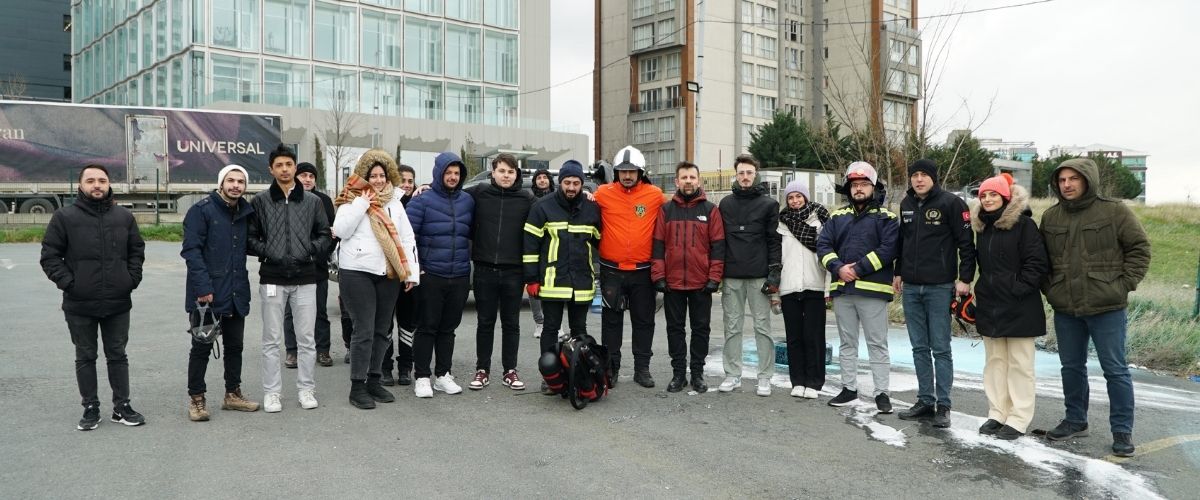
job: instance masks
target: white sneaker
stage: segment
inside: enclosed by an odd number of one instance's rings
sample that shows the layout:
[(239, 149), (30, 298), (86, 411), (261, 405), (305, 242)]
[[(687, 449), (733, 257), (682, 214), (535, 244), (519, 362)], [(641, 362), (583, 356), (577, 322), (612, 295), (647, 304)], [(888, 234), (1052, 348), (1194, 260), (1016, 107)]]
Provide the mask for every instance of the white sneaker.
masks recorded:
[(818, 390), (810, 388), (806, 388), (803, 397), (807, 399), (817, 399), (819, 394)]
[(433, 391), (430, 384), (430, 380), (427, 376), (422, 378), (416, 378), (414, 386), (414, 393), (417, 398), (433, 398)]
[(436, 378), (433, 383), (433, 389), (439, 391), (444, 392), (447, 394), (458, 394), (462, 392), (462, 388), (457, 384), (455, 383), (453, 375), (447, 373), (444, 375)]
[(270, 413), (281, 412), (282, 406), (279, 393), (267, 393), (264, 397), (263, 408), (265, 412)]
[(562, 342), (568, 339), (569, 339), (569, 334), (567, 331), (560, 329), (558, 333), (558, 341)]
[(543, 330), (543, 325), (541, 324), (535, 324), (535, 328), (533, 336), (535, 338), (540, 338), (542, 334)]
[(757, 385), (756, 394), (760, 396), (770, 396), (772, 391), (770, 379), (759, 379)]
[(809, 389), (803, 386), (794, 386), (790, 392), (791, 397), (803, 398), (807, 396)]
[(730, 392), (736, 389), (741, 387), (741, 382), (740, 377), (726, 377), (717, 389), (721, 392)]
[(299, 392), (298, 399), (300, 404), (303, 409), (314, 409), (318, 407), (318, 401), (317, 401), (313, 390), (301, 390)]

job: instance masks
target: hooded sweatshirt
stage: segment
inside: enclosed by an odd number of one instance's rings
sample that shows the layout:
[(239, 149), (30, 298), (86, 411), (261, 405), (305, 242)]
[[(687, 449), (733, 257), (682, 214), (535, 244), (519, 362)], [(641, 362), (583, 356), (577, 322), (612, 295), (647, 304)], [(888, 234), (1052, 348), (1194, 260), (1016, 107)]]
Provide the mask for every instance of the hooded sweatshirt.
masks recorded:
[[(534, 174), (531, 180), (529, 190), (537, 198), (541, 198), (555, 191), (555, 180), (548, 169), (539, 169)], [(545, 175), (550, 180), (546, 189), (539, 189), (536, 184), (536, 181), (539, 175)]]
[[(1151, 247), (1145, 232), (1137, 217), (1123, 202), (1100, 196), (1098, 190), (1100, 177), (1097, 165), (1091, 159), (1077, 158), (1063, 162), (1053, 171), (1051, 188), (1058, 200), (1057, 204), (1046, 210), (1041, 219), (1041, 232), (1045, 241), (1051, 269), (1049, 278), (1042, 288), (1047, 300), (1056, 311), (1075, 316), (1087, 316), (1127, 308), (1127, 294), (1134, 290), (1147, 273), (1151, 257)], [(1067, 200), (1062, 196), (1057, 181), (1060, 172), (1068, 168), (1078, 171), (1086, 180), (1085, 192), (1075, 200)]]
[[(458, 155), (451, 152), (443, 152), (436, 157), (430, 192), (413, 198), (406, 211), (416, 237), (422, 271), (443, 278), (456, 278), (469, 276), (470, 271), (472, 226), (474, 218), (474, 200), (471, 195), (463, 192), (461, 188), (466, 169)], [(444, 185), (443, 176), (447, 168), (456, 163), (460, 169), (460, 183), (452, 189)]]

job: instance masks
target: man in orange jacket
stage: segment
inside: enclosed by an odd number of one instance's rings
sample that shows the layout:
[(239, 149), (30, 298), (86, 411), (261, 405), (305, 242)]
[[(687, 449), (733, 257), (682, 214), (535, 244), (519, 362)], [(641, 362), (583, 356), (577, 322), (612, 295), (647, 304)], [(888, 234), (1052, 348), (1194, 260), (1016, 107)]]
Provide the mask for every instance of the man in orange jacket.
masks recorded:
[(654, 387), (655, 383), (649, 371), (653, 336), (656, 292), (651, 280), (651, 252), (654, 228), (663, 200), (663, 191), (650, 183), (645, 174), (645, 158), (635, 147), (627, 146), (619, 151), (613, 161), (617, 181), (599, 187), (594, 195), (601, 212), (600, 264), (600, 286), (603, 299), (601, 331), (602, 343), (609, 349), (612, 372), (611, 383), (615, 386), (620, 366), (623, 332), (624, 310), (629, 308), (632, 330), (632, 350), (634, 358), (634, 381), (645, 388)]

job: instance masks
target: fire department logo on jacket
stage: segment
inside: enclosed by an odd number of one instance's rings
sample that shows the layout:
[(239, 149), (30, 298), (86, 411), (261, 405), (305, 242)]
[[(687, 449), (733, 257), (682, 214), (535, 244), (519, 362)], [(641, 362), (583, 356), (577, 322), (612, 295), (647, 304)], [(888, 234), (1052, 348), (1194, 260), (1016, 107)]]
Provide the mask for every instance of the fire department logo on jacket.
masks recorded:
[(634, 207), (634, 209), (636, 214), (639, 218), (644, 216), (646, 213), (646, 209), (645, 205), (639, 204)]

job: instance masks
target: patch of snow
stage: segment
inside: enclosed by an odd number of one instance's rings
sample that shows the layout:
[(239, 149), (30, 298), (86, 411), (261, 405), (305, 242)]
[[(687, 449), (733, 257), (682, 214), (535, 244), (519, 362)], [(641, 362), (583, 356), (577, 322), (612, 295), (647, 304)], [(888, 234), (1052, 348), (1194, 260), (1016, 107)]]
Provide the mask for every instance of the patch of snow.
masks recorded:
[(873, 404), (869, 404), (860, 400), (854, 404), (844, 407), (850, 410), (849, 413), (842, 412), (853, 425), (868, 431), (871, 438), (893, 447), (904, 448), (907, 444), (907, 436), (901, 431), (877, 421), (878, 410)]

